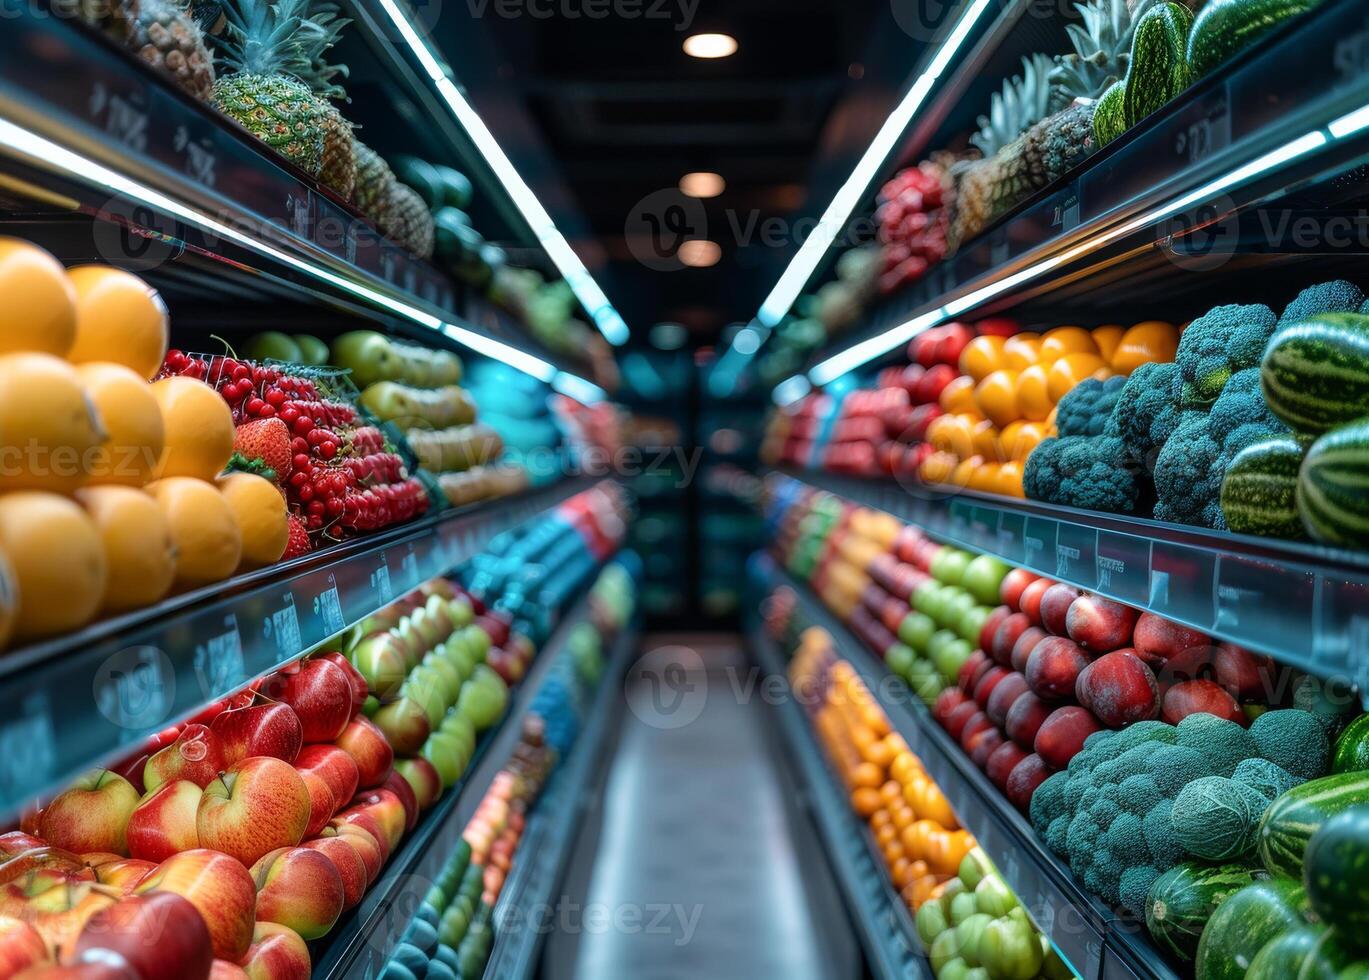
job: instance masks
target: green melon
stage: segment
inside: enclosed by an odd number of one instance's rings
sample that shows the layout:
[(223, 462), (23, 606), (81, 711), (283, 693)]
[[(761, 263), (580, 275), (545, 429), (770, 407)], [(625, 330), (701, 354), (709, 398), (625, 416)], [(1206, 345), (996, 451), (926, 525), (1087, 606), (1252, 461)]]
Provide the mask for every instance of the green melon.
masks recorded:
[(1320, 940), (1326, 929), (1321, 924), (1312, 924), (1282, 934), (1266, 944), (1253, 959), (1245, 976), (1245, 980), (1293, 980), (1309, 957), (1315, 954)]
[(1135, 31), (1123, 97), (1123, 117), (1127, 126), (1133, 126), (1168, 103), (1189, 86), (1191, 77), (1187, 61), (1186, 46), (1188, 34), (1193, 22), (1193, 14), (1186, 6), (1167, 0), (1149, 9), (1140, 19)]
[(1253, 960), (1266, 944), (1280, 935), (1305, 924), (1301, 907), (1306, 898), (1300, 882), (1289, 878), (1276, 878), (1249, 885), (1227, 898), (1212, 915), (1203, 931), (1195, 958), (1195, 980), (1243, 980)]
[(1369, 415), (1369, 316), (1347, 313), (1327, 313), (1279, 328), (1264, 351), (1261, 367), (1262, 392), (1272, 413), (1300, 434), (1319, 434), (1344, 423)]
[(1296, 505), (1297, 480), (1304, 456), (1304, 448), (1293, 438), (1272, 438), (1248, 446), (1234, 457), (1224, 476), (1220, 496), (1220, 505), (1228, 526), (1233, 532), (1284, 538), (1302, 538), (1305, 533)]
[(1310, 535), (1320, 542), (1350, 547), (1360, 547), (1369, 544), (1369, 417), (1332, 430), (1314, 442), (1303, 462), (1297, 482), (1296, 502), (1300, 519)]
[(1196, 77), (1202, 77), (1236, 54), (1275, 29), (1284, 21), (1316, 6), (1319, 0), (1211, 0), (1200, 12), (1189, 35), (1187, 57)]
[(1237, 863), (1214, 865), (1198, 862), (1185, 862), (1165, 872), (1153, 884), (1148, 895), (1145, 918), (1150, 934), (1161, 947), (1184, 962), (1194, 959), (1204, 927), (1220, 905), (1235, 892), (1266, 876), (1259, 867)]
[(1333, 775), (1309, 781), (1288, 791), (1272, 804), (1262, 819), (1257, 836), (1259, 855), (1264, 865), (1272, 873), (1301, 879), (1305, 853), (1312, 836), (1333, 817), (1357, 805), (1369, 803), (1369, 773), (1353, 772)]
[(1304, 862), (1304, 882), (1311, 905), (1323, 921), (1340, 928), (1345, 935), (1369, 939), (1369, 802), (1346, 810), (1328, 820), (1311, 838), (1307, 846)]
[(1105, 146), (1125, 133), (1128, 127), (1124, 111), (1125, 83), (1119, 80), (1109, 87), (1099, 99), (1095, 107), (1093, 122), (1094, 137), (1099, 147)]
[(1369, 714), (1362, 714), (1350, 723), (1341, 733), (1335, 743), (1331, 763), (1331, 773), (1369, 772)]

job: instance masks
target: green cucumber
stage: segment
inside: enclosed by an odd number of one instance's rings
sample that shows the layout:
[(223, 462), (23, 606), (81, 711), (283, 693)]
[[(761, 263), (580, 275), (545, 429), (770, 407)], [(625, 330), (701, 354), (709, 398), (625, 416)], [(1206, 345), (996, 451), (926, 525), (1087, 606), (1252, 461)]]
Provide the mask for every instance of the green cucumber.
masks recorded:
[(1293, 438), (1272, 438), (1250, 445), (1235, 456), (1225, 473), (1220, 494), (1221, 509), (1230, 530), (1238, 533), (1285, 538), (1300, 538), (1305, 536), (1302, 520), (1299, 516), (1296, 501), (1299, 471), (1305, 454), (1302, 446)]

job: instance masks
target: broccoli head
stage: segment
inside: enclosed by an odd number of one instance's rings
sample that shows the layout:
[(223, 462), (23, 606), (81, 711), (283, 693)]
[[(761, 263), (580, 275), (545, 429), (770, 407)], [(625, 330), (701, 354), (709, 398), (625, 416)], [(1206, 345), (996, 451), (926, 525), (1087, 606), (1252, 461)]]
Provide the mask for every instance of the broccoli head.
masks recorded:
[(1178, 365), (1167, 362), (1149, 362), (1138, 367), (1125, 382), (1103, 433), (1122, 439), (1131, 457), (1140, 460), (1153, 460), (1154, 455), (1173, 433), (1178, 424), (1180, 413), (1178, 407), (1181, 383)]
[(1153, 776), (1161, 793), (1168, 797), (1173, 797), (1190, 781), (1213, 773), (1212, 763), (1204, 754), (1195, 749), (1179, 745), (1162, 747), (1152, 754), (1147, 762), (1147, 767)]
[(1257, 742), (1248, 731), (1237, 723), (1203, 712), (1186, 716), (1177, 727), (1179, 746), (1191, 748), (1203, 754), (1211, 762), (1213, 774), (1229, 778), (1241, 761), (1261, 754)]
[(1202, 412), (1186, 412), (1176, 431), (1160, 450), (1156, 463), (1154, 478), (1157, 501), (1153, 515), (1159, 520), (1224, 529), (1224, 521), (1220, 508), (1220, 491), (1225, 471), (1222, 446), (1212, 438), (1207, 414)]
[(1082, 771), (1076, 774), (1072, 774), (1064, 790), (1065, 809), (1067, 813), (1076, 814), (1079, 810), (1083, 796), (1092, 786), (1091, 772), (1087, 771)]
[(1142, 820), (1133, 814), (1125, 813), (1117, 817), (1101, 838), (1103, 846), (1126, 868), (1150, 863), (1151, 855), (1144, 837)]
[(1279, 321), (1280, 326), (1301, 321), (1327, 312), (1363, 312), (1361, 305), (1367, 305), (1365, 296), (1358, 287), (1342, 279), (1311, 286), (1303, 290), (1285, 309)]
[(1119, 890), (1119, 905), (1134, 916), (1140, 919), (1144, 917), (1150, 890), (1162, 872), (1154, 866), (1145, 865), (1129, 868), (1122, 874)]
[(1148, 773), (1129, 776), (1119, 784), (1119, 789), (1125, 810), (1143, 819), (1163, 798), (1153, 776)]
[(1233, 773), (1232, 780), (1254, 789), (1271, 802), (1288, 790), (1305, 781), (1301, 778), (1293, 775), (1274, 763), (1262, 758), (1251, 758), (1241, 762)]
[(1316, 778), (1326, 773), (1330, 748), (1329, 740), (1322, 722), (1312, 713), (1298, 709), (1268, 711), (1254, 721), (1248, 733), (1257, 750), (1250, 753), (1268, 760), (1292, 775), (1304, 780)]
[(1045, 837), (1046, 844), (1054, 853), (1061, 857), (1065, 857), (1068, 853), (1067, 842), (1067, 834), (1072, 819), (1068, 816), (1062, 815), (1052, 820), (1048, 827)]
[(1068, 392), (1057, 404), (1056, 428), (1060, 436), (1098, 436), (1103, 434), (1103, 430), (1119, 400), (1128, 378), (1118, 375), (1101, 381), (1093, 378), (1085, 379)]
[(1289, 431), (1286, 425), (1269, 411), (1261, 389), (1261, 369), (1248, 368), (1233, 375), (1214, 404), (1208, 416), (1208, 432), (1229, 459), (1246, 446), (1274, 435), (1283, 435)]
[(1038, 834), (1043, 834), (1055, 820), (1066, 812), (1064, 794), (1065, 786), (1069, 779), (1067, 773), (1055, 773), (1040, 784), (1032, 795), (1029, 807), (1029, 814), (1032, 825)]
[(1121, 439), (1107, 437), (1063, 436), (1045, 440), (1036, 447), (1029, 457), (1024, 471), (1023, 486), (1028, 497), (1065, 506), (1118, 513), (1135, 513), (1142, 496), (1144, 487), (1139, 464), (1127, 453)]
[(1107, 832), (1117, 818), (1123, 814), (1122, 808), (1115, 800), (1101, 799), (1088, 809), (1101, 831)]
[(1068, 828), (1066, 842), (1069, 859), (1072, 866), (1085, 864), (1091, 861), (1101, 833), (1097, 825), (1086, 811), (1075, 815)]
[(1175, 836), (1172, 824), (1173, 800), (1163, 800), (1143, 818), (1143, 833), (1154, 864), (1157, 868), (1168, 869), (1186, 858), (1186, 852)]
[(1183, 408), (1206, 409), (1212, 405), (1232, 375), (1241, 370), (1258, 365), (1277, 322), (1275, 314), (1266, 305), (1221, 305), (1191, 323), (1181, 337), (1176, 356), (1182, 383), (1180, 402)]

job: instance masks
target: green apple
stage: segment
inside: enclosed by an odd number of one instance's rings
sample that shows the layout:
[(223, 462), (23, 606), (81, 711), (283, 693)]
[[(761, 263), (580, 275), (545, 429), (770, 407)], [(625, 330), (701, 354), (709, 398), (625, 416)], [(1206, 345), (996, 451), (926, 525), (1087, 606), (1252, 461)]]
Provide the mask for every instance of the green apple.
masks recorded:
[(934, 661), (940, 658), (947, 646), (959, 638), (955, 633), (948, 629), (938, 629), (931, 637), (927, 646), (927, 654)]
[(1042, 948), (1036, 932), (1025, 917), (1004, 916), (993, 920), (983, 930), (977, 949), (979, 961), (991, 976), (1003, 980), (1031, 980), (1039, 974), (1043, 961)]
[(957, 926), (979, 911), (975, 894), (967, 891), (957, 895), (952, 899), (950, 909), (950, 919), (953, 925)]
[(901, 643), (895, 643), (886, 650), (884, 657), (887, 666), (896, 676), (907, 677), (916, 660), (916, 656), (911, 648)]
[(952, 585), (957, 585), (961, 584), (965, 570), (972, 559), (968, 553), (955, 548), (943, 547), (931, 561), (929, 570), (933, 577), (945, 584)]
[(935, 700), (944, 688), (942, 679), (934, 666), (930, 661), (923, 659), (916, 662), (908, 675), (908, 683), (914, 694), (921, 700), (928, 703)]
[(301, 363), (311, 366), (322, 366), (327, 364), (329, 359), (329, 349), (326, 343), (313, 335), (303, 334), (297, 334), (292, 337), (301, 352)]
[(955, 927), (961, 950), (961, 955), (970, 967), (975, 967), (980, 965), (978, 957), (978, 946), (983, 932), (986, 926), (993, 921), (993, 917), (983, 913), (976, 913), (971, 915)]
[(935, 611), (938, 607), (941, 586), (939, 582), (930, 580), (923, 583), (916, 588), (911, 598), (911, 605), (913, 609), (935, 619)]
[(332, 345), (330, 361), (335, 365), (350, 371), (352, 382), (360, 388), (365, 388), (379, 381), (396, 378), (400, 367), (400, 359), (389, 339), (382, 334), (374, 331), (353, 331), (344, 334), (335, 339)]
[(968, 890), (974, 890), (986, 876), (996, 872), (992, 862), (981, 848), (976, 846), (965, 855), (958, 869), (958, 876)]
[(941, 969), (935, 972), (936, 980), (966, 980), (971, 971), (971, 967), (963, 957), (958, 956), (944, 964)]
[(387, 632), (370, 636), (362, 640), (351, 652), (349, 658), (366, 682), (370, 692), (381, 698), (393, 697), (404, 682), (408, 672), (407, 655), (395, 634)]
[(919, 937), (925, 949), (929, 948), (936, 938), (951, 927), (945, 912), (939, 902), (928, 901), (923, 903), (917, 912), (915, 919), (915, 926)]
[(995, 872), (983, 876), (973, 891), (979, 911), (995, 917), (1004, 916), (1019, 906), (1018, 900), (999, 875)]
[(464, 773), (468, 759), (462, 747), (457, 741), (455, 736), (439, 731), (428, 736), (420, 751), (421, 756), (436, 768), (442, 780), (444, 790), (448, 790), (459, 781)]
[(933, 969), (940, 979), (942, 970), (954, 961), (964, 962), (960, 957), (960, 946), (955, 930), (951, 928), (938, 935), (931, 945), (928, 954)]
[(928, 653), (928, 645), (936, 628), (935, 621), (923, 612), (911, 611), (899, 625), (898, 634), (900, 641), (919, 653)]
[(402, 698), (409, 699), (417, 703), (423, 710), (427, 718), (430, 731), (437, 728), (447, 713), (447, 707), (443, 685), (440, 679), (436, 679), (428, 668), (421, 666), (411, 674), (401, 690)]
[(381, 706), (373, 720), (385, 736), (397, 755), (411, 755), (419, 751), (431, 730), (428, 713), (420, 703), (411, 697), (401, 697), (395, 701)]
[(977, 605), (975, 599), (967, 592), (958, 588), (950, 587), (943, 591), (943, 595), (949, 594), (946, 601), (943, 618), (938, 621), (946, 628), (955, 628), (960, 622), (963, 616)]
[(244, 356), (252, 360), (262, 361), (271, 359), (296, 363), (303, 363), (303, 357), (300, 347), (292, 337), (280, 331), (266, 331), (250, 336), (241, 349)]
[(964, 568), (961, 583), (980, 603), (992, 605), (998, 603), (1002, 581), (1009, 571), (1009, 566), (997, 558), (990, 555), (981, 555), (971, 560)]
[(455, 704), (464, 679), (457, 667), (438, 652), (434, 652), (427, 655), (420, 667), (430, 668), (439, 677), (443, 687), (444, 700), (446, 707), (451, 707)]
[(970, 643), (957, 636), (941, 648), (938, 655), (933, 654), (932, 659), (938, 671), (947, 682), (954, 682), (958, 677), (960, 669), (973, 653), (973, 648)]
[(993, 611), (989, 606), (976, 605), (961, 615), (957, 625), (957, 631), (962, 638), (974, 645), (978, 645), (980, 632)]

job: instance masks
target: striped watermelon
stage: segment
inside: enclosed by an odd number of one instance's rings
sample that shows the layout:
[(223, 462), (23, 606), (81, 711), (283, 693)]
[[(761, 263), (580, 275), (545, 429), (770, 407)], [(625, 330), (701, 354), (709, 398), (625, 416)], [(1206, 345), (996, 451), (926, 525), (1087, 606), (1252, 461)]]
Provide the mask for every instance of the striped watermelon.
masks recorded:
[(1317, 541), (1346, 546), (1363, 546), (1369, 544), (1369, 418), (1364, 418), (1328, 432), (1314, 443), (1303, 461), (1297, 484), (1296, 502), (1299, 515), (1308, 533)]
[(1278, 329), (1264, 352), (1261, 368), (1263, 394), (1271, 411), (1298, 433), (1319, 434), (1338, 425), (1369, 415), (1369, 316), (1347, 313), (1328, 313)]
[(1163, 873), (1151, 886), (1146, 905), (1146, 922), (1151, 935), (1161, 947), (1183, 961), (1191, 961), (1195, 955), (1203, 929), (1217, 908), (1231, 895), (1258, 879), (1266, 876), (1262, 870), (1247, 864), (1231, 863), (1216, 865), (1190, 861), (1178, 865)]
[(1304, 881), (1310, 903), (1322, 920), (1353, 936), (1364, 937), (1369, 926), (1369, 803), (1350, 808), (1328, 820), (1312, 837), (1308, 844), (1305, 857)]
[(1240, 533), (1285, 538), (1302, 538), (1305, 533), (1296, 506), (1297, 479), (1305, 452), (1294, 438), (1283, 437), (1265, 440), (1247, 447), (1234, 457), (1224, 476), (1220, 497), (1221, 509), (1230, 530)]
[(1252, 961), (1265, 945), (1283, 933), (1306, 924), (1301, 908), (1306, 898), (1300, 882), (1289, 878), (1274, 878), (1252, 884), (1231, 895), (1213, 914), (1202, 934), (1195, 959), (1195, 980), (1243, 980)]
[(1271, 873), (1301, 878), (1305, 853), (1310, 839), (1331, 818), (1356, 805), (1369, 803), (1369, 772), (1352, 772), (1332, 775), (1304, 783), (1286, 792), (1273, 803), (1262, 819), (1258, 834), (1258, 849), (1261, 860)]
[(1326, 927), (1320, 924), (1312, 924), (1283, 934), (1265, 945), (1251, 962), (1244, 980), (1289, 980), (1298, 976), (1299, 971), (1307, 960), (1315, 955)]
[(1361, 772), (1369, 771), (1369, 714), (1362, 714), (1349, 724), (1336, 739), (1332, 756), (1331, 769), (1332, 773)]

